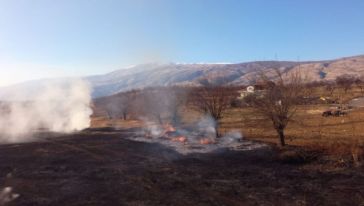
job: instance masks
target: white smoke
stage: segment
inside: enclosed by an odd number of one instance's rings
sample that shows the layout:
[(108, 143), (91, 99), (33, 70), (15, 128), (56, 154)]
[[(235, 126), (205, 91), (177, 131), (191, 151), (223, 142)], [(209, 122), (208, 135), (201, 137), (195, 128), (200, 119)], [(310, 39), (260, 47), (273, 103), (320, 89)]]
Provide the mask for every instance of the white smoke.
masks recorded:
[[(20, 100), (3, 103), (5, 105), (0, 111), (0, 142), (19, 142), (26, 141), (30, 138), (32, 133), (40, 129), (53, 132), (67, 133), (84, 129), (90, 127), (90, 115), (92, 114), (91, 103), (91, 92), (89, 84), (85, 81), (72, 79), (73, 80), (47, 82), (35, 93), (31, 99), (19, 101)], [(14, 95), (18, 99), (22, 99), (21, 91), (14, 91)]]
[(225, 145), (229, 145), (243, 140), (243, 136), (241, 132), (242, 131), (236, 130), (232, 130), (228, 132), (221, 138), (220, 139), (220, 144)]
[(197, 124), (197, 128), (199, 132), (204, 134), (207, 137), (216, 138), (216, 136), (217, 132), (215, 128), (217, 123), (215, 119), (211, 116), (209, 115), (205, 115), (199, 120)]
[(11, 187), (7, 187), (3, 188), (0, 192), (0, 205), (5, 205), (5, 204), (10, 202), (16, 199), (21, 195), (14, 193), (13, 192), (13, 188)]
[(157, 124), (151, 121), (147, 120), (147, 118), (140, 118), (143, 119), (145, 126), (145, 131), (147, 136), (153, 138), (157, 138), (162, 136), (164, 132), (164, 128), (163, 130), (162, 125)]

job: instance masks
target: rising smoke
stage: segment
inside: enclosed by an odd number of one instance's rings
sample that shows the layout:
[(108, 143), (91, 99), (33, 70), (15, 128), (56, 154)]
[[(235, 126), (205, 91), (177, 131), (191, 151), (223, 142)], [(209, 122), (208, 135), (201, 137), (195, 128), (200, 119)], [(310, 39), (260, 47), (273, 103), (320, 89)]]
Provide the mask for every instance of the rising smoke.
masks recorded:
[(20, 142), (29, 140), (34, 132), (41, 130), (53, 132), (67, 133), (84, 129), (90, 126), (90, 115), (93, 113), (90, 106), (91, 102), (91, 92), (89, 84), (83, 80), (73, 79), (72, 80), (47, 82), (29, 99), (20, 101), (22, 95), (20, 91), (14, 91), (13, 95), (17, 97), (18, 100), (14, 101), (3, 102), (0, 109), (0, 142)]

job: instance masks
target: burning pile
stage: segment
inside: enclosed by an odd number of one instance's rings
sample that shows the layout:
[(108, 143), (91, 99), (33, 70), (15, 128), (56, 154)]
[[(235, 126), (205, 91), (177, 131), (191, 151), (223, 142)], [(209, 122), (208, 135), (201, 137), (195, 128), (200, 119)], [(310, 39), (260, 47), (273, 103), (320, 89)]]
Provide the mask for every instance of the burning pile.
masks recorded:
[(152, 124), (154, 125), (148, 125), (145, 131), (145, 137), (150, 139), (157, 138), (168, 140), (176, 142), (180, 142), (184, 143), (187, 142), (187, 138), (183, 135), (176, 131), (178, 130), (170, 124), (165, 124), (161, 126), (156, 125)]
[(193, 153), (204, 153), (211, 152), (218, 149), (248, 150), (259, 148), (265, 146), (265, 145), (245, 140), (243, 140), (241, 133), (237, 131), (233, 131), (228, 133), (222, 137), (216, 139), (216, 133), (215, 128), (204, 123), (196, 124), (198, 126), (188, 128), (176, 127), (169, 123), (161, 125), (151, 122), (146, 122), (146, 127), (142, 133), (132, 138), (134, 140), (146, 142), (156, 142), (173, 148), (180, 153), (184, 154)]
[(207, 134), (210, 135), (211, 136), (206, 137), (207, 133), (203, 131), (194, 132), (187, 132), (189, 131), (183, 129), (179, 129), (177, 130), (174, 126), (169, 123), (159, 126), (154, 124), (152, 125), (147, 126), (146, 130), (145, 131), (145, 137), (150, 139), (155, 138), (164, 140), (168, 140), (174, 142), (179, 142), (187, 144), (189, 142), (194, 142), (196, 141), (203, 145), (211, 144), (215, 144), (217, 142), (214, 140), (215, 136), (215, 133)]

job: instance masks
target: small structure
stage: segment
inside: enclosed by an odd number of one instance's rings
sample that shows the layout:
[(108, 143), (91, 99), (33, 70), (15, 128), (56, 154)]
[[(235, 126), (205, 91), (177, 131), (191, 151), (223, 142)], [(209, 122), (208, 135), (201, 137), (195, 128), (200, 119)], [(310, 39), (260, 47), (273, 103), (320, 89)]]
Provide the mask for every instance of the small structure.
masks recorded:
[(249, 93), (254, 93), (255, 88), (253, 87), (255, 86), (249, 86), (246, 88), (246, 92)]
[(247, 87), (245, 88), (247, 89), (239, 91), (240, 95), (240, 96), (237, 98), (241, 100), (243, 99), (247, 96), (253, 94), (261, 93), (261, 90), (256, 91), (255, 87), (253, 86), (249, 86)]

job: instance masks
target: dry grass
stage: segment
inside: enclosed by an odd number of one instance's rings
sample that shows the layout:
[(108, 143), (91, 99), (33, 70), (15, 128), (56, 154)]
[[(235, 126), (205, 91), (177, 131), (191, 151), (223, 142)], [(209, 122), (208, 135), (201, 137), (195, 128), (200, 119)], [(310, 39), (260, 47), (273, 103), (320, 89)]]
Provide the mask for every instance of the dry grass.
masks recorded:
[(115, 128), (126, 129), (133, 128), (142, 127), (142, 122), (138, 120), (130, 120), (114, 119), (110, 119), (106, 117), (102, 116), (98, 116), (100, 117), (93, 117), (91, 120), (91, 128), (100, 128), (111, 127)]
[[(364, 135), (364, 109), (356, 109), (350, 112), (347, 116), (337, 117), (322, 117), (321, 113), (329, 107), (326, 105), (312, 105), (308, 106), (303, 106), (299, 107), (293, 120), (288, 126), (286, 130), (286, 141), (288, 145), (294, 146), (298, 146), (305, 149), (305, 153), (293, 155), (291, 150), (290, 152), (283, 151), (284, 155), (295, 156), (291, 158), (302, 158), (302, 154), (306, 155), (315, 154), (323, 154), (331, 156), (340, 161), (350, 162), (350, 164), (359, 165), (364, 158), (364, 149), (363, 145)], [(252, 108), (244, 108), (242, 109), (231, 109), (227, 114), (221, 125), (222, 132), (226, 132), (232, 129), (237, 129), (241, 130), (245, 138), (255, 140), (271, 143), (278, 143), (278, 137), (269, 120), (265, 119)]]
[[(359, 141), (363, 138), (364, 126), (364, 110), (360, 109), (350, 112), (347, 116), (339, 117), (322, 117), (320, 113), (329, 107), (322, 105), (316, 106), (303, 106), (299, 108), (293, 120), (288, 125), (286, 132), (288, 143), (292, 145), (302, 145), (308, 143), (315, 143), (331, 141), (341, 141), (346, 142)], [(276, 134), (272, 127), (271, 122), (259, 114), (256, 110), (249, 108), (242, 109), (231, 109), (223, 120), (221, 126), (223, 132), (232, 129), (241, 129), (246, 138), (260, 139), (271, 142), (269, 139), (276, 139)]]
[[(322, 117), (322, 112), (330, 108), (331, 105), (323, 104), (321, 105), (307, 105), (299, 106), (293, 119), (288, 125), (286, 132), (286, 143), (291, 146), (297, 146), (306, 148), (306, 151), (312, 151), (339, 156), (350, 156), (354, 162), (364, 158), (363, 154), (364, 126), (364, 108), (358, 108), (350, 111), (348, 115), (340, 117)], [(246, 107), (247, 108), (232, 108), (226, 111), (220, 125), (220, 133), (223, 134), (233, 130), (240, 130), (245, 138), (274, 144), (278, 143), (278, 138), (276, 132), (273, 128), (271, 121), (266, 119), (261, 115), (255, 109)], [(92, 127), (107, 127), (126, 128), (141, 127), (143, 122), (136, 120), (130, 120), (126, 121), (120, 120), (110, 120), (104, 117), (93, 117), (92, 123)], [(341, 98), (342, 102), (346, 102), (355, 97), (363, 96), (359, 88), (354, 88), (348, 93), (344, 95), (342, 89), (337, 88), (333, 94), (333, 98)], [(188, 124), (199, 120), (202, 115), (195, 111), (186, 109), (183, 113), (183, 122)], [(326, 96), (324, 87), (320, 87), (315, 89), (313, 96)]]

